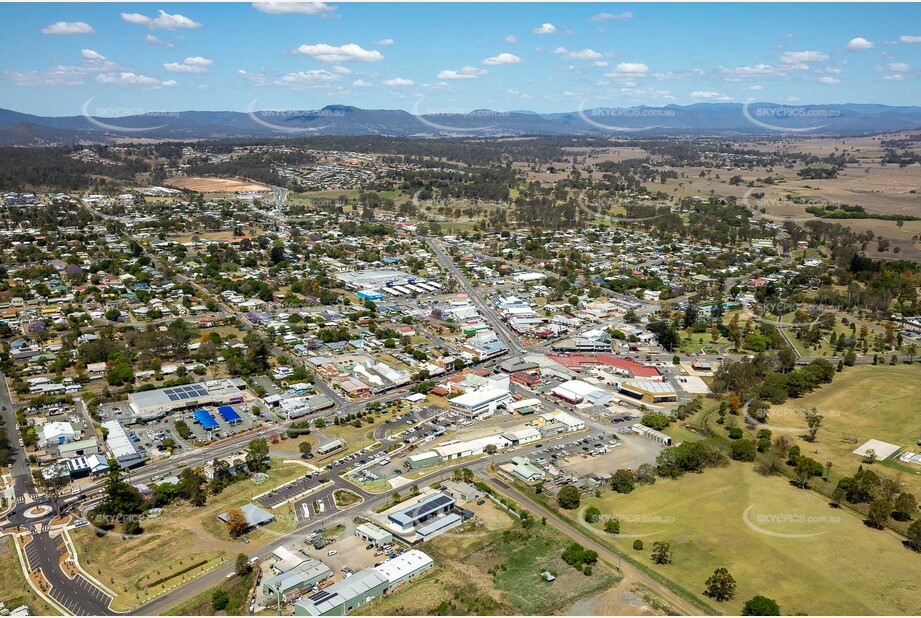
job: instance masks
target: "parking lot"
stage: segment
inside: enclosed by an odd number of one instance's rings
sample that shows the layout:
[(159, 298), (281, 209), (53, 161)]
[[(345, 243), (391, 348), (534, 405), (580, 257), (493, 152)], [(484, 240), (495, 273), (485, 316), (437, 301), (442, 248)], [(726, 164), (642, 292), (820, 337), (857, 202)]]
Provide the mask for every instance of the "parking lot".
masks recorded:
[(331, 491), (311, 495), (295, 504), (295, 512), (297, 519), (298, 525), (314, 522), (321, 526), (326, 517), (333, 515), (337, 510), (333, 496), (334, 487), (330, 486)]
[(256, 498), (255, 501), (261, 505), (270, 508), (275, 508), (288, 501), (296, 498), (325, 484), (318, 478), (318, 473), (310, 472), (304, 476), (284, 484)]

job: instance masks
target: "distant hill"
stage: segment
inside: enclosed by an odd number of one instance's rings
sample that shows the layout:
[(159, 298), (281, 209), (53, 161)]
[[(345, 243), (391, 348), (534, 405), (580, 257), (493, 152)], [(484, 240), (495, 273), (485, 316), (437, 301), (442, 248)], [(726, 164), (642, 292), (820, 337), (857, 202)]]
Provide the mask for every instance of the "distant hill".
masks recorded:
[(478, 110), (465, 114), (414, 114), (401, 110), (368, 110), (346, 105), (330, 105), (320, 110), (288, 113), (268, 112), (196, 111), (168, 112), (116, 118), (44, 117), (0, 109), (0, 145), (36, 145), (110, 142), (116, 138), (146, 138), (181, 140), (241, 137), (292, 137), (318, 135), (379, 135), (405, 137), (491, 137), (533, 135), (705, 135), (744, 136), (849, 135), (921, 129), (921, 107), (865, 104), (817, 105), (796, 106), (768, 103), (699, 103), (685, 106), (604, 108), (545, 114), (525, 110), (509, 112)]

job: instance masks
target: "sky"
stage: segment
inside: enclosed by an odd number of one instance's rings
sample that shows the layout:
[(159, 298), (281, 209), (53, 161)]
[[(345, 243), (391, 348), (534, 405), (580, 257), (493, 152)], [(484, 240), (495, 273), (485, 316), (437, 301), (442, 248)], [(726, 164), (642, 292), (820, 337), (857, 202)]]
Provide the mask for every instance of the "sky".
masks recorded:
[(476, 110), (563, 112), (602, 107), (760, 101), (808, 104), (843, 103), (921, 104), (921, 4), (699, 4), (521, 3), (499, 4), (425, 3), (109, 3), (0, 3), (3, 48), (0, 54), (0, 107), (40, 115), (67, 116), (85, 113), (107, 117), (164, 111), (207, 110), (258, 111), (315, 110), (334, 103), (370, 109), (401, 109), (416, 113), (464, 113)]

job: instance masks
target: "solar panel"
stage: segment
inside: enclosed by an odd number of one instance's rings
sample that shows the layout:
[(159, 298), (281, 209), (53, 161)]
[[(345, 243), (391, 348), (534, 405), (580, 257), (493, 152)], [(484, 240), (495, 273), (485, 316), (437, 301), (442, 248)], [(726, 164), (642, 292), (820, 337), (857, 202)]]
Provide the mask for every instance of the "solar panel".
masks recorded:
[(177, 395), (173, 394), (169, 394), (168, 396), (171, 401), (176, 401), (180, 398)]

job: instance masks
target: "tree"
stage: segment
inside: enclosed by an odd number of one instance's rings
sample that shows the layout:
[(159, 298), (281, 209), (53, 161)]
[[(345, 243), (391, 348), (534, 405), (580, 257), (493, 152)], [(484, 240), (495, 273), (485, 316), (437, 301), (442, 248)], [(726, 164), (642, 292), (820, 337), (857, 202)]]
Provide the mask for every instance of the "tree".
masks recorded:
[(589, 523), (596, 523), (600, 521), (601, 511), (597, 507), (593, 506), (586, 509), (584, 516), (585, 521)]
[(907, 521), (911, 520), (913, 515), (918, 511), (917, 503), (914, 495), (906, 492), (901, 492), (896, 498), (893, 510), (892, 517), (898, 521)]
[(252, 571), (252, 567), (249, 561), (249, 557), (245, 554), (241, 553), (236, 557), (235, 568), (235, 573), (239, 576), (243, 576)]
[(627, 494), (631, 493), (635, 487), (635, 476), (632, 470), (624, 469), (618, 469), (612, 476), (611, 485), (613, 490), (618, 493)]
[(222, 588), (217, 588), (212, 595), (212, 608), (216, 611), (222, 611), (227, 607), (230, 601), (228, 593)]
[(655, 563), (663, 565), (672, 563), (672, 556), (670, 544), (666, 542), (654, 542), (651, 557)]
[(807, 425), (807, 435), (806, 440), (809, 442), (814, 442), (818, 431), (821, 426), (824, 419), (823, 415), (819, 414), (816, 408), (812, 407), (811, 409), (804, 411), (803, 415)]
[(734, 597), (736, 588), (736, 583), (734, 579), (725, 567), (720, 567), (706, 580), (705, 584), (706, 588), (704, 594), (712, 598), (717, 601), (722, 602), (730, 600)]
[(757, 450), (754, 441), (745, 439), (734, 440), (730, 445), (730, 457), (735, 460), (740, 461), (746, 461), (750, 462), (755, 460)]
[(824, 470), (821, 464), (815, 460), (805, 456), (801, 456), (797, 458), (794, 470), (794, 474), (798, 484), (802, 489), (806, 488), (810, 479), (821, 475)]
[(888, 520), (892, 509), (892, 504), (884, 499), (878, 498), (870, 503), (868, 508), (866, 524), (873, 528), (882, 529)]
[(234, 539), (246, 532), (249, 527), (245, 516), (240, 508), (232, 508), (227, 513), (227, 518), (226, 523), (230, 534)]
[(579, 507), (581, 500), (581, 496), (577, 487), (573, 485), (564, 485), (559, 491), (557, 497), (557, 501), (560, 507), (564, 509), (571, 510), (577, 509)]
[(312, 453), (312, 445), (306, 441), (299, 444), (299, 449), (302, 458), (309, 459)]
[(656, 471), (654, 466), (645, 462), (637, 468), (635, 475), (636, 482), (640, 484), (654, 484), (656, 480)]
[(776, 601), (761, 595), (758, 595), (745, 602), (741, 616), (779, 616), (781, 615), (779, 606)]
[(484, 449), (485, 453), (491, 456), (496, 454), (498, 451), (497, 445), (493, 444), (488, 444)]
[(912, 549), (921, 553), (921, 520), (917, 520), (908, 527), (906, 534), (907, 539), (906, 544)]
[(255, 438), (249, 442), (245, 459), (248, 469), (252, 472), (265, 472), (268, 468), (268, 442), (263, 438)]
[(644, 545), (643, 541), (639, 539), (636, 539), (633, 543), (633, 549), (637, 551), (641, 551), (643, 549)]
[(609, 518), (605, 523), (604, 527), (604, 531), (609, 534), (620, 534), (620, 523), (618, 519), (614, 518)]

